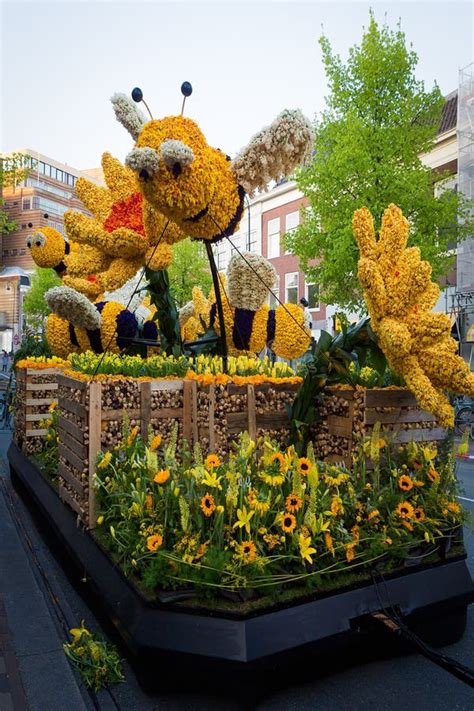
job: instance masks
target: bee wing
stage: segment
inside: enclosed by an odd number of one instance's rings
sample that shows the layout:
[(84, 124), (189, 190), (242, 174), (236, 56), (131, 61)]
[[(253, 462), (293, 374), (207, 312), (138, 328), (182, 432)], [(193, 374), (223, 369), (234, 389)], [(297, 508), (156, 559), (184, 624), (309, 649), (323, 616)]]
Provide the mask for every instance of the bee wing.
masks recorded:
[(142, 128), (147, 122), (146, 118), (136, 105), (135, 102), (126, 95), (121, 93), (116, 93), (110, 98), (114, 109), (117, 120), (125, 127), (135, 141), (137, 140)]
[(310, 157), (313, 143), (313, 131), (310, 121), (298, 110), (284, 110), (271, 125), (263, 129), (252, 138), (247, 146), (241, 150), (232, 162), (231, 167), (238, 182), (251, 196), (257, 190), (265, 190), (271, 180), (278, 180), (289, 175)]
[(94, 330), (101, 327), (101, 316), (95, 305), (90, 302), (87, 297), (71, 288), (64, 286), (59, 287), (54, 287), (46, 292), (44, 297), (48, 305), (53, 313), (77, 327), (87, 330)]

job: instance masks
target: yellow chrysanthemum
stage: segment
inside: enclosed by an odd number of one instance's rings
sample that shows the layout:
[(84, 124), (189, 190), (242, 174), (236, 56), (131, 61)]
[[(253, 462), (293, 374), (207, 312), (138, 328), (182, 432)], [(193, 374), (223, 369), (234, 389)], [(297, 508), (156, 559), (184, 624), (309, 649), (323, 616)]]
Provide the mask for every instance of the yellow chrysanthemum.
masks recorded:
[(159, 534), (155, 534), (153, 535), (148, 537), (147, 540), (147, 547), (149, 551), (156, 551), (162, 545), (163, 541), (163, 537)]

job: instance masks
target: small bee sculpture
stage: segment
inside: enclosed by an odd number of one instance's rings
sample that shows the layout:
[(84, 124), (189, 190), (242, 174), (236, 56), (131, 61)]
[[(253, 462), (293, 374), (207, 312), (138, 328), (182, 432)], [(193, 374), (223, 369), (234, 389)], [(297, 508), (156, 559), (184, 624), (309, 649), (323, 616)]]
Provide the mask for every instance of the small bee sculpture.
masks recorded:
[[(310, 345), (311, 333), (305, 326), (304, 313), (298, 305), (287, 303), (271, 309), (264, 302), (276, 283), (276, 273), (274, 267), (264, 257), (251, 253), (244, 253), (240, 255), (234, 255), (229, 263), (223, 303), (224, 317), (228, 350), (231, 355), (246, 353), (258, 354), (268, 345), (276, 355), (289, 360), (299, 357), (305, 353)], [(195, 337), (203, 334), (207, 327), (213, 327), (220, 336), (220, 328), (214, 296), (212, 291), (207, 302), (200, 291), (196, 290), (193, 295), (193, 301), (183, 307), (180, 313), (180, 324), (186, 336), (188, 323), (194, 327), (191, 333)], [(195, 326), (202, 322), (201, 330)], [(220, 275), (222, 288), (225, 282)]]
[[(135, 147), (126, 158), (126, 165), (135, 172), (138, 180), (138, 188), (147, 203), (172, 221), (188, 236), (213, 242), (233, 234), (239, 225), (243, 210), (245, 193), (253, 194), (257, 190), (265, 190), (269, 182), (288, 175), (310, 156), (313, 135), (311, 125), (299, 110), (282, 112), (272, 124), (255, 135), (247, 146), (232, 161), (223, 151), (210, 147), (196, 122), (181, 115), (148, 121), (134, 103), (125, 94), (114, 94), (112, 101), (117, 119), (129, 132), (136, 142)], [(187, 96), (193, 91), (186, 81), (180, 90)], [(137, 100), (142, 98), (142, 91), (136, 88), (132, 94), (138, 95)]]

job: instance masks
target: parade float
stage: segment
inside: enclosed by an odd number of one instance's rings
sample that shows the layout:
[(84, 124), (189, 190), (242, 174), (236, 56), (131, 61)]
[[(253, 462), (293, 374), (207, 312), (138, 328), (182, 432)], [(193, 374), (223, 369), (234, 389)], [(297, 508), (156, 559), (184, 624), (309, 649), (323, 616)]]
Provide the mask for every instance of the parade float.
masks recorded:
[[(284, 363), (257, 356), (267, 347), (284, 359), (294, 360), (308, 351), (311, 341), (299, 306), (280, 303), (274, 311), (264, 303), (275, 282), (274, 268), (260, 256), (237, 252), (225, 277), (216, 271), (211, 244), (221, 239), (231, 239), (242, 215), (244, 196), (291, 172), (311, 151), (311, 127), (299, 112), (285, 111), (233, 160), (209, 146), (197, 124), (183, 115), (148, 121), (126, 96), (113, 96), (115, 114), (136, 141), (124, 165), (105, 153), (103, 163), (107, 188), (78, 180), (78, 192), (91, 214), (66, 214), (67, 239), (44, 227), (28, 243), (36, 263), (56, 270), (64, 282), (45, 295), (52, 310), (46, 329), (53, 357), (18, 362), (15, 431), (9, 459), (14, 480), (34, 509), (44, 517), (66, 555), (119, 632), (140, 669), (159, 660), (160, 683), (213, 680), (224, 670), (237, 685), (266, 669), (313, 668), (313, 650), (327, 654), (333, 644), (365, 634), (368, 621), (387, 607), (441, 644), (456, 640), (463, 634), (467, 604), (474, 598), (462, 541), (463, 520), (448, 433), (454, 419), (446, 391), (474, 394), (474, 377), (456, 351), (447, 316), (431, 312), (440, 292), (417, 248), (407, 248), (409, 224), (395, 205), (386, 208), (378, 240), (368, 210), (356, 210), (352, 229), (360, 251), (359, 274), (371, 320), (334, 337), (324, 332), (298, 374)], [(190, 238), (204, 240), (213, 277), (213, 288), (207, 297), (196, 287), (192, 301), (177, 313), (166, 273), (177, 241)], [(132, 95), (136, 103), (144, 98), (137, 88)], [(182, 88), (185, 98), (192, 91), (186, 82)]]

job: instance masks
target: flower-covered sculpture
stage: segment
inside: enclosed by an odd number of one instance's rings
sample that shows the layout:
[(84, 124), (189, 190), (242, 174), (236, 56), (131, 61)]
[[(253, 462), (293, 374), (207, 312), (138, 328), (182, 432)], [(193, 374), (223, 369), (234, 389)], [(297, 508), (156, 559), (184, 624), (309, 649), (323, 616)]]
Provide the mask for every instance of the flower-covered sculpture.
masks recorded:
[(450, 336), (451, 328), (450, 318), (446, 314), (431, 312), (440, 294), (439, 286), (431, 281), (431, 267), (429, 263), (421, 260), (419, 247), (406, 248), (410, 224), (396, 205), (392, 204), (384, 212), (379, 239), (376, 240), (372, 215), (366, 208), (358, 209), (353, 216), (353, 231), (360, 250), (359, 268), (358, 272), (371, 320), (372, 327), (379, 338), (381, 347), (395, 372), (403, 378), (422, 408), (434, 414), (441, 425), (449, 427), (454, 425), (454, 412), (443, 390), (474, 395), (474, 377), (465, 361), (456, 354), (458, 343)]
[[(273, 310), (264, 304), (269, 292), (273, 289), (276, 281), (276, 273), (274, 268), (264, 257), (251, 253), (244, 253), (232, 257), (228, 267), (226, 292), (223, 301), (223, 307), (228, 351), (230, 355), (238, 355), (245, 352), (260, 353), (268, 344), (276, 355), (289, 360), (299, 357), (305, 353), (310, 344), (311, 332), (305, 327), (303, 311), (300, 306), (288, 303), (279, 306)], [(203, 334), (207, 325), (213, 327), (220, 336), (220, 325), (216, 317), (217, 311), (214, 295), (210, 294), (209, 299), (205, 300), (201, 290), (196, 290), (193, 294), (193, 310), (187, 304), (180, 312), (183, 335), (189, 341)], [(204, 308), (207, 312), (204, 320)]]
[(255, 136), (233, 161), (220, 150), (210, 147), (199, 127), (194, 121), (181, 115), (148, 121), (130, 99), (121, 93), (111, 97), (117, 118), (128, 130), (136, 142), (136, 146), (127, 156), (126, 163), (137, 175), (138, 187), (148, 204), (177, 224), (184, 233), (192, 237), (215, 241), (232, 234), (238, 227), (243, 212), (245, 192), (265, 189), (269, 181), (286, 176), (309, 156), (312, 143), (312, 131), (309, 121), (298, 111), (285, 111), (268, 127)]

